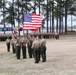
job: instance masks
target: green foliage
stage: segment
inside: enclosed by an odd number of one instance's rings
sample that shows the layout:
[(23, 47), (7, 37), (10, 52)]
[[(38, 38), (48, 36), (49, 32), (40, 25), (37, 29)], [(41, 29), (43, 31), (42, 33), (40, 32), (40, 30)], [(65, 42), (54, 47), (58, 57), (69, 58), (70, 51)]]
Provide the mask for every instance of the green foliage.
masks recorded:
[[(4, 1), (6, 2), (1, 2), (4, 0), (0, 0), (0, 5), (1, 13), (1, 17), (4, 13), (5, 17), (4, 15), (5, 21), (5, 22), (13, 25), (15, 22), (13, 21), (16, 21), (20, 23), (22, 22), (22, 13), (24, 12), (31, 13), (35, 11), (36, 11), (37, 7), (38, 9), (39, 7), (40, 6), (40, 14), (45, 17), (44, 18), (46, 21), (47, 13), (47, 9), (48, 11), (48, 15), (52, 15), (49, 13), (53, 11), (54, 15), (55, 18), (59, 18), (60, 16), (64, 16), (65, 15), (65, 7), (66, 1), (60, 0), (56, 0), (56, 2), (55, 2), (52, 0), (47, 0), (49, 1), (48, 4), (48, 10), (47, 7), (47, 3), (46, 5), (45, 0), (12, 0), (12, 2), (5, 0)], [(69, 14), (76, 15), (76, 9), (74, 4), (76, 1), (74, 0), (67, 0), (67, 10), (66, 10), (68, 13)], [(4, 23), (4, 20), (1, 20), (1, 23)], [(4, 8), (4, 12), (3, 10)], [(40, 5), (39, 4), (40, 2)]]

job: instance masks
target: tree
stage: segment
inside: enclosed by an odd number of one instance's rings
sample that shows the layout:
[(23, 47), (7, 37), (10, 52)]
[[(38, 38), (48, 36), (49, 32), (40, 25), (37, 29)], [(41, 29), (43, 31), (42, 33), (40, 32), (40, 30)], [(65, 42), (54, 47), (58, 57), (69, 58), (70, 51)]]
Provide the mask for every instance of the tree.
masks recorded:
[[(59, 24), (59, 31), (61, 32), (62, 25), (61, 21), (64, 16), (65, 16), (65, 34), (67, 31), (67, 16), (68, 14), (72, 14), (75, 15), (76, 9), (74, 5), (75, 1), (76, 0), (64, 0), (66, 1), (62, 0), (47, 0), (47, 3), (43, 3), (46, 1), (44, 0), (30, 0), (32, 1), (28, 0), (12, 0), (12, 2), (5, 0), (2, 1), (6, 1), (4, 2), (1, 1), (3, 0), (0, 0), (1, 4), (0, 2), (0, 9), (4, 8), (2, 9), (4, 10), (0, 12), (4, 13), (4, 17), (2, 21), (1, 19), (1, 23), (4, 23), (4, 25), (7, 23), (13, 25), (15, 28), (15, 22), (18, 22), (18, 25), (22, 24), (22, 13), (25, 12), (29, 13), (36, 12), (36, 9), (40, 8), (39, 9), (39, 15), (40, 13), (43, 17), (44, 15), (44, 23), (46, 19), (47, 21), (47, 33), (48, 31), (48, 26), (49, 14), (50, 16), (50, 31), (51, 29), (53, 33), (54, 31), (54, 19), (58, 20), (57, 21), (57, 30), (58, 28), (58, 22)], [(8, 7), (6, 7), (6, 4), (8, 4)]]

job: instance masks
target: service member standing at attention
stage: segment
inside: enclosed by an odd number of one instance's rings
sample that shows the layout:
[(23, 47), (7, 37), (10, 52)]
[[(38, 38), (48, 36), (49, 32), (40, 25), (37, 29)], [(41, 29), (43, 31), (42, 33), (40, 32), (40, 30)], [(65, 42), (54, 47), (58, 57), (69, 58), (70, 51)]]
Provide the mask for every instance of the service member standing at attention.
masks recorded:
[(21, 44), (20, 37), (17, 37), (16, 44), (16, 55), (17, 59), (20, 59), (21, 48)]
[[(39, 60), (40, 62), (41, 52), (41, 45), (39, 48)], [(38, 35), (37, 37), (37, 41), (38, 40), (40, 44), (41, 42), (40, 43), (41, 39)]]
[(27, 41), (28, 50), (29, 58), (32, 58), (33, 56), (33, 49), (30, 47), (32, 47), (32, 43), (33, 41), (30, 36), (30, 35), (27, 36), (28, 42)]
[(40, 47), (39, 48), (39, 61), (41, 58), (41, 45), (42, 37), (44, 36), (40, 35), (39, 38)]
[(40, 44), (38, 39), (35, 39), (34, 43), (33, 41), (32, 47), (34, 51), (34, 55), (35, 63), (39, 63), (39, 50)]
[(14, 54), (15, 52), (15, 37), (13, 36), (11, 40), (12, 50)]
[(10, 41), (9, 36), (6, 40), (7, 50), (9, 53), (10, 51)]
[(41, 42), (41, 50), (42, 62), (45, 62), (46, 60), (46, 41), (43, 37), (42, 39)]
[(27, 58), (26, 57), (26, 48), (27, 40), (25, 36), (21, 38), (21, 39), (22, 51), (23, 59)]
[(15, 54), (16, 52), (16, 45), (17, 37), (15, 35), (14, 40), (14, 44)]

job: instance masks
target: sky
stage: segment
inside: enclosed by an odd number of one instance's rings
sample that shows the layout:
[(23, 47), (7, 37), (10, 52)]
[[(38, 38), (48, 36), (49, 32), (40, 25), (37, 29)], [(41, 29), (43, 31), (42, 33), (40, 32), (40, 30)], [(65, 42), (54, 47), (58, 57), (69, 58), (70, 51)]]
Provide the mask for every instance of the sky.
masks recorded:
[[(71, 16), (68, 16), (67, 19), (67, 26), (71, 26)], [(72, 16), (73, 20), (72, 22), (72, 26), (76, 25), (76, 17), (74, 16)], [(11, 27), (12, 26), (7, 24), (7, 27)], [(18, 26), (18, 24), (16, 22), (16, 26)], [(0, 27), (3, 27), (3, 25), (1, 26), (0, 24)], [(46, 27), (46, 23), (45, 21), (45, 25)], [(56, 23), (55, 21), (55, 25), (56, 27)], [(38, 11), (39, 10), (35, 11), (38, 12)], [(63, 25), (65, 25), (64, 22)], [(7, 0), (9, 1), (11, 0)], [(8, 33), (7, 31), (6, 33)], [(45, 1), (45, 3), (46, 3), (46, 2)], [(49, 24), (50, 24), (50, 23), (49, 22)], [(74, 30), (74, 27), (73, 28)], [(2, 33), (3, 33), (3, 32), (2, 31)], [(11, 32), (10, 31), (10, 33), (11, 33)]]

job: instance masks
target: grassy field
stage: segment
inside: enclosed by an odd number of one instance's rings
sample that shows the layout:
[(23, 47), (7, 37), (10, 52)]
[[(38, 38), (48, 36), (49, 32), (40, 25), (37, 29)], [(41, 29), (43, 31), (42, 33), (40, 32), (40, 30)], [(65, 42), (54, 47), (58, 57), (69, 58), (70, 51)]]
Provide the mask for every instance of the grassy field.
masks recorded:
[(65, 35), (60, 35), (60, 39), (59, 40), (53, 39), (47, 39), (47, 61), (43, 63), (43, 62), (40, 61), (38, 64), (34, 63), (34, 58), (29, 58), (28, 55), (28, 51), (27, 54), (27, 59), (22, 59), (22, 53), (21, 55), (21, 59), (19, 60), (16, 59), (16, 55), (12, 53), (12, 49), (10, 52), (7, 52), (6, 47), (6, 43), (4, 42), (0, 42), (0, 75), (76, 75), (76, 36), (72, 35), (74, 36), (67, 35), (69, 36)]

